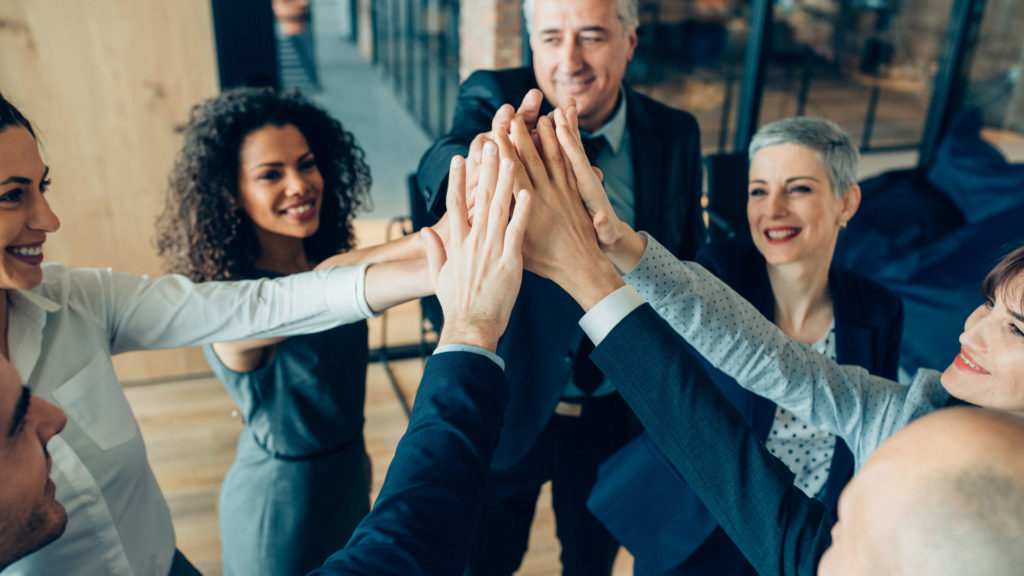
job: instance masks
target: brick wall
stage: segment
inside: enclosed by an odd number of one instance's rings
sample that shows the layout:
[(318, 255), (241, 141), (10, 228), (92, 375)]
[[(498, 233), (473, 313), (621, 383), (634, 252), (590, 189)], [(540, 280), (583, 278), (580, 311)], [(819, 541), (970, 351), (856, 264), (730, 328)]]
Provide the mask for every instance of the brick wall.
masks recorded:
[(521, 66), (522, 60), (522, 13), (520, 0), (465, 0), (460, 3), (460, 77), (464, 79), (475, 70), (504, 68)]

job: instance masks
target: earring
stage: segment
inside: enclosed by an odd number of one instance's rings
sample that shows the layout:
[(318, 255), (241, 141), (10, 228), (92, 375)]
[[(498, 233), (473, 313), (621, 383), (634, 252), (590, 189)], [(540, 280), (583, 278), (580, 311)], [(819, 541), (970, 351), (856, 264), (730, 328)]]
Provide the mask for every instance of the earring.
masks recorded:
[(841, 221), (843, 222), (840, 222), (839, 226), (841, 229), (845, 229), (847, 226), (847, 222), (845, 221)]

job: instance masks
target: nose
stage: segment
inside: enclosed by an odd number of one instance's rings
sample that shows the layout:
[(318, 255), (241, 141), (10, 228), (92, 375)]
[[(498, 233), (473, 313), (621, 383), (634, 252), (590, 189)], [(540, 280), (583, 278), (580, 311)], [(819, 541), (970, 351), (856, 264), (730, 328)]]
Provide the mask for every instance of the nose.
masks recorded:
[(579, 44), (573, 37), (562, 43), (561, 58), (561, 63), (562, 72), (566, 74), (571, 74), (578, 71), (582, 68), (582, 55)]
[(975, 350), (981, 350), (985, 348), (985, 338), (984, 321), (988, 316), (990, 310), (988, 306), (984, 304), (975, 309), (968, 317), (965, 321), (964, 329), (959, 338), (959, 342), (963, 345)]
[(52, 437), (62, 431), (67, 423), (67, 419), (66, 415), (62, 409), (42, 399), (37, 396), (33, 396), (30, 406), (36, 411), (38, 424), (37, 428), (40, 440), (44, 443), (48, 442)]
[(286, 194), (290, 196), (300, 196), (304, 194), (308, 188), (307, 183), (300, 173), (296, 171), (290, 171), (287, 173), (286, 190)]
[(768, 196), (767, 208), (769, 216), (774, 217), (780, 217), (786, 215), (788, 212), (788, 207), (785, 196), (781, 192), (775, 191), (771, 191)]
[(60, 221), (50, 206), (46, 197), (41, 194), (37, 196), (32, 209), (31, 217), (28, 222), (28, 226), (33, 229), (49, 233), (57, 231), (60, 226)]

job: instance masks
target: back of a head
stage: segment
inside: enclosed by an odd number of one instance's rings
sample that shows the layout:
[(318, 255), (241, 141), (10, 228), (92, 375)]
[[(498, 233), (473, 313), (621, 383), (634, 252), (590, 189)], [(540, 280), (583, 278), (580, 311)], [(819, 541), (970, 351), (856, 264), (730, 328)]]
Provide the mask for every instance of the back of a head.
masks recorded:
[(859, 162), (859, 151), (845, 131), (833, 122), (821, 118), (803, 117), (792, 117), (776, 121), (761, 127), (754, 135), (748, 148), (748, 161), (752, 162), (755, 155), (759, 150), (771, 146), (787, 144), (798, 145), (812, 150), (816, 153), (828, 172), (833, 191), (837, 196), (841, 196), (856, 182)]
[(975, 408), (944, 410), (930, 416), (932, 432), (940, 443), (946, 442), (949, 449), (944, 452), (935, 451), (929, 456), (946, 460), (929, 472), (918, 493), (907, 495), (911, 502), (895, 541), (893, 574), (1007, 576), (1024, 574), (1024, 420), (1007, 413)]

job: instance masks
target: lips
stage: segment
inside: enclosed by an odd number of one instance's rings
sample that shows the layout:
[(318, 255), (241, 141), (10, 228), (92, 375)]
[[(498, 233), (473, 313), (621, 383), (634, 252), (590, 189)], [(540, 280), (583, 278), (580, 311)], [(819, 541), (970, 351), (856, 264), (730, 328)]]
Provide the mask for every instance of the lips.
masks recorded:
[(30, 265), (38, 265), (42, 263), (43, 259), (43, 251), (42, 247), (43, 242), (36, 243), (8, 246), (4, 250), (15, 259)]
[(580, 94), (588, 90), (595, 80), (593, 76), (588, 77), (578, 78), (556, 78), (556, 82), (567, 90), (572, 95)]
[(954, 364), (959, 370), (973, 374), (986, 375), (991, 374), (974, 360), (967, 351), (966, 349), (962, 348), (960, 353), (955, 357)]
[(316, 215), (316, 199), (310, 199), (305, 201), (292, 205), (279, 211), (279, 213), (289, 218), (300, 221), (304, 221), (309, 219)]
[(797, 227), (773, 227), (764, 230), (764, 237), (769, 244), (780, 244), (785, 243), (793, 239), (800, 233), (801, 229)]

